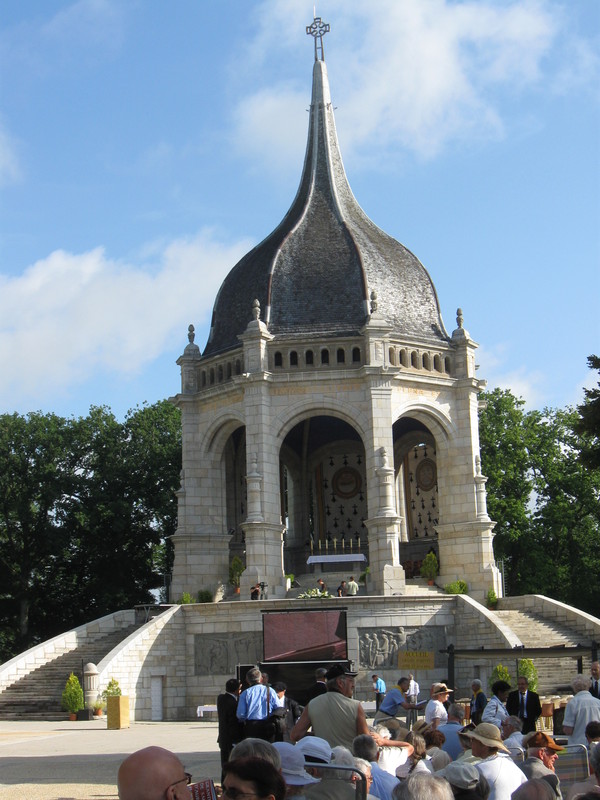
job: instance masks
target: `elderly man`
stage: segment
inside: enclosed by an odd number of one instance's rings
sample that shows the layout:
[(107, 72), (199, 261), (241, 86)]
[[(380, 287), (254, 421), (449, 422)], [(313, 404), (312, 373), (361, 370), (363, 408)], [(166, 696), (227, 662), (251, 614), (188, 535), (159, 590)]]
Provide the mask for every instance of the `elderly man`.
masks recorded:
[(314, 735), (324, 739), (332, 746), (342, 745), (350, 750), (354, 739), (357, 735), (369, 733), (364, 710), (360, 702), (353, 699), (356, 674), (342, 665), (336, 664), (326, 672), (327, 686), (327, 693), (314, 698), (308, 703), (290, 734), (290, 739), (294, 743), (306, 736), (311, 726)]
[(482, 682), (478, 679), (473, 679), (471, 686), (473, 693), (470, 702), (470, 721), (475, 725), (479, 724), (488, 701), (486, 696), (482, 688)]
[(528, 679), (524, 676), (519, 676), (517, 680), (517, 689), (509, 693), (506, 703), (506, 708), (509, 714), (516, 716), (523, 720), (523, 726), (522, 731), (524, 735), (535, 731), (536, 727), (536, 722), (541, 714), (541, 705), (539, 695), (528, 688)]
[(522, 748), (524, 736), (521, 732), (522, 730), (523, 722), (519, 717), (513, 716), (509, 716), (501, 722), (501, 734), (505, 747), (509, 748)]
[(527, 759), (518, 765), (528, 779), (543, 778), (551, 784), (557, 798), (562, 798), (560, 786), (558, 778), (555, 774), (555, 763), (559, 753), (563, 750), (551, 737), (543, 732), (536, 732), (526, 738), (527, 754)]
[(488, 800), (509, 800), (513, 791), (526, 781), (525, 775), (510, 758), (504, 758), (500, 754), (509, 752), (502, 741), (499, 728), (492, 723), (480, 723), (475, 729), (468, 734), (471, 739), (471, 747), (473, 756), (482, 759), (474, 765), (486, 779), (491, 788)]
[(555, 795), (553, 790), (549, 783), (542, 779), (532, 779), (521, 785), (512, 795), (512, 800), (555, 800)]
[(279, 699), (273, 688), (263, 684), (263, 676), (259, 668), (253, 667), (246, 674), (246, 681), (249, 685), (248, 689), (244, 690), (239, 697), (236, 714), (238, 718), (244, 725), (244, 737), (251, 737), (263, 739), (267, 741), (273, 741), (275, 737), (275, 726), (267, 719), (280, 705)]
[(585, 734), (585, 730), (588, 723), (594, 721), (600, 721), (600, 699), (593, 697), (589, 691), (590, 687), (590, 679), (579, 673), (574, 678), (571, 684), (575, 695), (566, 705), (563, 723), (563, 731), (568, 737), (568, 745), (581, 744), (587, 747), (587, 740)]
[(417, 706), (409, 701), (408, 696), (408, 692), (410, 681), (408, 677), (402, 677), (398, 679), (398, 684), (388, 691), (379, 708), (374, 717), (374, 724), (384, 723), (392, 732), (400, 727), (400, 723), (396, 720), (396, 716), (403, 711), (407, 712), (415, 709)]
[(180, 760), (175, 754), (163, 748), (155, 746), (150, 746), (136, 752), (126, 758), (119, 767), (117, 780), (118, 786), (118, 795), (121, 800), (189, 800), (190, 796), (188, 786), (191, 781), (191, 775), (186, 773)]
[(381, 800), (391, 800), (391, 794), (398, 782), (397, 778), (391, 775), (380, 767), (377, 763), (380, 752), (378, 745), (370, 735), (360, 735), (355, 738), (353, 744), (353, 753), (356, 758), (363, 759), (370, 763), (370, 772), (372, 779), (372, 784), (369, 790), (370, 793)]
[(441, 747), (442, 751), (448, 753), (452, 760), (456, 760), (462, 753), (463, 749), (458, 736), (459, 731), (462, 730), (464, 722), (464, 710), (461, 705), (453, 703), (448, 707), (448, 721), (438, 727), (438, 731), (444, 735), (445, 740)]
[(450, 784), (444, 779), (428, 773), (422, 772), (411, 775), (405, 780), (400, 782), (394, 790), (392, 796), (393, 800), (454, 800), (454, 796)]

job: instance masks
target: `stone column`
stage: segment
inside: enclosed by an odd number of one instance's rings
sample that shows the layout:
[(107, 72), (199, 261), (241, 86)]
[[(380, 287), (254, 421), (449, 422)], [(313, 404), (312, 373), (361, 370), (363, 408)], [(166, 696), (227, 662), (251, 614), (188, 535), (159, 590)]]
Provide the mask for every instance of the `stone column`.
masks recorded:
[(84, 670), (84, 693), (85, 707), (88, 709), (92, 709), (94, 704), (98, 699), (99, 679), (99, 673), (96, 665), (90, 662), (85, 665)]

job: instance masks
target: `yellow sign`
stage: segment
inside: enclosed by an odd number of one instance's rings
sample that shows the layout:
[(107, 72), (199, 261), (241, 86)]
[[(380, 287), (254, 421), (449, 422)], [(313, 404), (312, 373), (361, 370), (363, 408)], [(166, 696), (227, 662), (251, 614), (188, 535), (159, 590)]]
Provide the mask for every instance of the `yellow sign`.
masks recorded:
[(421, 670), (434, 669), (434, 651), (404, 651), (398, 653), (398, 667), (406, 669)]

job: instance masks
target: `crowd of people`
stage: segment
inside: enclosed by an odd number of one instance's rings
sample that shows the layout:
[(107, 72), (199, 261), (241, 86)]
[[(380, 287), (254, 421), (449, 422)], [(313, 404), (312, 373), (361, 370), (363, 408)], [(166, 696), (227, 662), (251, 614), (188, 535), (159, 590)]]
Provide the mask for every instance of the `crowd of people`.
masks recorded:
[[(245, 690), (237, 679), (229, 680), (217, 702), (222, 773), (221, 784), (212, 796), (237, 800), (282, 800), (293, 797), (308, 800), (435, 800), (588, 800), (600, 798), (600, 700), (596, 683), (600, 677), (600, 665), (594, 661), (591, 678), (579, 674), (572, 681), (574, 695), (565, 709), (563, 729), (570, 744), (584, 744), (589, 753), (590, 775), (585, 781), (562, 787), (554, 767), (564, 746), (536, 724), (541, 714), (540, 699), (521, 676), (514, 692), (503, 680), (492, 684), (489, 701), (479, 680), (473, 680), (469, 723), (465, 725), (465, 707), (451, 701), (452, 689), (444, 682), (434, 683), (424, 704), (409, 689), (412, 677), (403, 677), (387, 692), (378, 675), (372, 675), (374, 693), (382, 696), (373, 721), (369, 722), (362, 703), (353, 698), (357, 674), (343, 664), (317, 670), (304, 708), (287, 695), (285, 683), (268, 684), (268, 677), (256, 667), (247, 672)], [(191, 776), (176, 755), (160, 747), (149, 747), (132, 754), (122, 764), (117, 775), (120, 800), (180, 800), (211, 795), (190, 793)], [(425, 704), (424, 717), (411, 716)], [(512, 758), (517, 751), (524, 759)]]

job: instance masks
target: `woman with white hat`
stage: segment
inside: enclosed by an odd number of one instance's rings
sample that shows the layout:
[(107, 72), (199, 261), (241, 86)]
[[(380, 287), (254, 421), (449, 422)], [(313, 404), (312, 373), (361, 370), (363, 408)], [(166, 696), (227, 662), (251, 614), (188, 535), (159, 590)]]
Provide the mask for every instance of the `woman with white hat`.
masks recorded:
[(446, 684), (442, 683), (434, 683), (431, 692), (431, 698), (425, 709), (425, 720), (431, 730), (435, 730), (439, 725), (446, 724), (448, 719), (448, 715), (444, 704), (448, 699), (450, 691)]
[(475, 729), (467, 734), (471, 738), (473, 755), (483, 760), (474, 765), (487, 780), (490, 787), (490, 792), (488, 800), (510, 800), (512, 792), (527, 780), (523, 772), (510, 758), (504, 757), (503, 753), (509, 754), (509, 750), (503, 743), (499, 728), (491, 723), (480, 723)]

